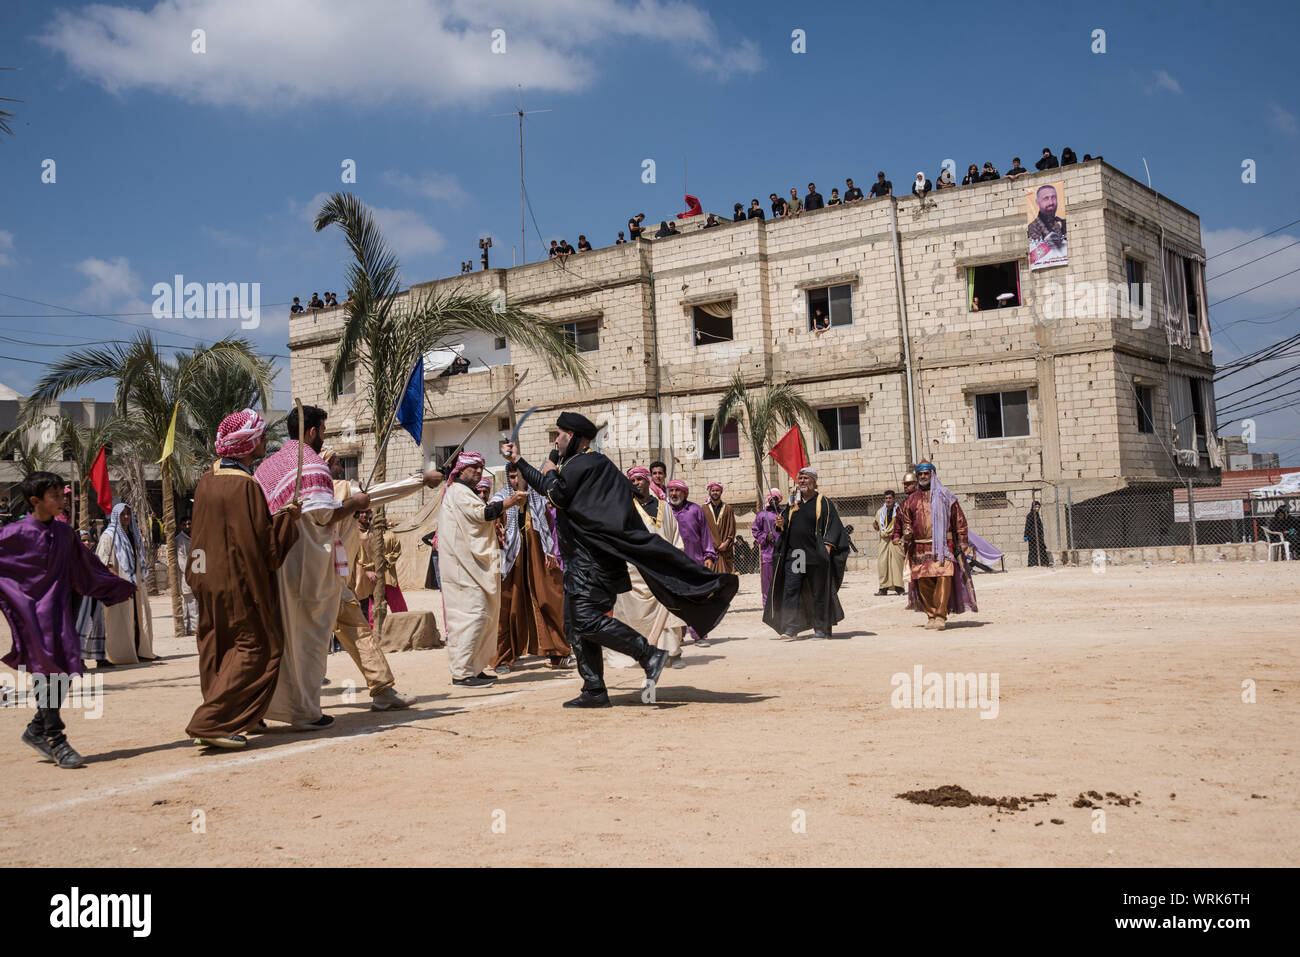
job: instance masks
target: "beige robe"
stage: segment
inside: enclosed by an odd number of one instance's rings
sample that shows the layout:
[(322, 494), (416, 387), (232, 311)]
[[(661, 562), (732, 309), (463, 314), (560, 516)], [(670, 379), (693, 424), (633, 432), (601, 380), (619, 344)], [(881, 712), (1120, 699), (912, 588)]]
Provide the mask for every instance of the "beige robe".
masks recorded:
[(334, 565), (335, 522), (331, 521), (335, 510), (327, 507), (304, 512), (298, 520), (300, 536), (276, 573), (285, 635), (285, 644), (276, 687), (266, 718), (298, 725), (308, 724), (321, 718), (320, 693), (326, 670), (329, 641), (338, 617), (344, 584)]
[[(651, 591), (637, 568), (629, 564), (628, 571), (632, 586), (630, 591), (617, 595), (612, 617), (625, 623), (638, 632), (653, 646), (667, 650), (670, 656), (675, 657), (681, 653), (681, 633), (678, 626), (685, 624), (674, 616), (668, 615)], [(658, 513), (659, 525), (637, 504), (637, 512), (648, 530), (659, 535), (679, 550), (684, 550), (682, 541), (673, 510), (667, 501), (660, 501)], [(606, 648), (603, 652), (606, 666), (625, 668), (637, 664), (632, 658)]]
[(440, 506), (438, 542), (445, 630), (452, 679), (470, 678), (486, 670), (496, 649), (501, 591), (500, 561), (495, 521), (484, 521), (484, 502), (462, 482), (450, 482)]
[[(105, 637), (105, 654), (108, 661), (118, 665), (138, 663), (142, 658), (153, 659), (151, 617), (145, 576), (139, 570), (144, 557), (137, 554), (137, 587), (131, 600), (103, 606)], [(118, 566), (114, 546), (114, 533), (112, 528), (106, 528), (99, 541), (96, 553), (99, 560), (120, 577), (125, 578)], [(137, 655), (135, 624), (132, 620), (133, 614), (139, 629), (139, 651)]]

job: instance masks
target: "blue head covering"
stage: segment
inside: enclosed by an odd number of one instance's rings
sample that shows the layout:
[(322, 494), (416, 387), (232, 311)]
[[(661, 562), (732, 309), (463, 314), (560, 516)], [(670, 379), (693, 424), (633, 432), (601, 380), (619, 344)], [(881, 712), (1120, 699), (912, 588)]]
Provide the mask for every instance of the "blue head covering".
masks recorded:
[(121, 513), (129, 509), (127, 503), (117, 503), (111, 513), (109, 529), (113, 532), (114, 553), (120, 574), (132, 582), (137, 582), (137, 570), (140, 542), (137, 532), (134, 511), (132, 523), (124, 530), (121, 524)]

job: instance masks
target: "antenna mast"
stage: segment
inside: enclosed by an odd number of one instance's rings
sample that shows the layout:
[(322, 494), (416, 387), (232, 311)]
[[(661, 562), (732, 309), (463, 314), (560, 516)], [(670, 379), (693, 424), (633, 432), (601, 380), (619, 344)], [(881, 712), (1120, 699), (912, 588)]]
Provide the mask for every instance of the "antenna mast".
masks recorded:
[(525, 194), (524, 179), (523, 122), (525, 116), (540, 113), (552, 112), (548, 109), (525, 111), (523, 107), (522, 94), (522, 87), (518, 85), (519, 97), (519, 107), (514, 113), (492, 114), (491, 118), (518, 116), (518, 129), (520, 177), (521, 225), (521, 264), (526, 264)]

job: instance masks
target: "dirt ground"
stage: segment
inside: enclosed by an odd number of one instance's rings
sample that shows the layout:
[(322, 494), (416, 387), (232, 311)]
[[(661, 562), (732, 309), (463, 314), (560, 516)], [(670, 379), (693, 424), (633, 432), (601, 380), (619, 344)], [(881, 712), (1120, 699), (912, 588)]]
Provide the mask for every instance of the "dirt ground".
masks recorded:
[[(686, 647), (687, 668), (665, 671), (657, 707), (639, 704), (639, 670), (609, 670), (614, 709), (574, 712), (558, 707), (579, 688), (574, 672), (550, 673), (535, 659), (488, 690), (452, 688), (443, 650), (391, 655), (399, 687), (420, 697), (407, 713), (370, 713), (364, 687), (350, 704), (346, 683), (360, 678), (346, 653), (331, 655), (323, 702), (337, 722), (324, 732), (254, 736), (245, 752), (204, 753), (181, 737), (199, 697), (193, 639), (173, 639), (167, 598), (153, 599), (157, 663), (105, 670), (102, 718), (67, 710), (70, 740), (89, 760), (82, 770), (60, 771), (19, 741), (27, 710), (0, 708), (0, 850), (9, 866), (302, 865), (854, 865), (1279, 866), (1300, 864), (1300, 806), (1296, 754), (1300, 728), (1300, 650), (1295, 623), (1300, 564), (1217, 564), (1023, 570), (977, 577), (980, 609), (933, 633), (896, 598), (876, 598), (874, 575), (854, 572), (842, 592), (845, 640), (780, 642), (761, 624), (756, 576), (749, 576), (710, 648)], [(980, 708), (895, 708), (893, 675), (922, 672), (998, 674), (996, 717), (982, 719)], [(948, 785), (988, 797), (1057, 795), (1020, 811), (991, 806), (928, 806), (899, 799), (899, 793)], [(438, 608), (437, 591), (408, 595), (413, 608)], [(1103, 817), (1074, 801), (1090, 790)]]

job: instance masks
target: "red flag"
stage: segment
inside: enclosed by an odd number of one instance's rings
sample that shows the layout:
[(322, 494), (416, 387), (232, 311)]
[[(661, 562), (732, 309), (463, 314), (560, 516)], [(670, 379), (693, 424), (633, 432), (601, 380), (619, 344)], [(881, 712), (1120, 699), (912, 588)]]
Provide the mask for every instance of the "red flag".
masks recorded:
[(111, 513), (113, 506), (113, 500), (106, 460), (106, 450), (102, 445), (89, 471), (89, 479), (97, 494), (97, 501), (100, 508), (106, 515)]
[(804, 451), (801, 433), (797, 425), (789, 430), (772, 448), (769, 454), (792, 478), (796, 477), (800, 469), (808, 465), (808, 460)]
[(702, 214), (702, 207), (699, 199), (689, 194), (685, 194), (684, 199), (688, 206), (688, 210), (678, 214), (677, 218), (682, 219), (690, 217), (697, 216)]

